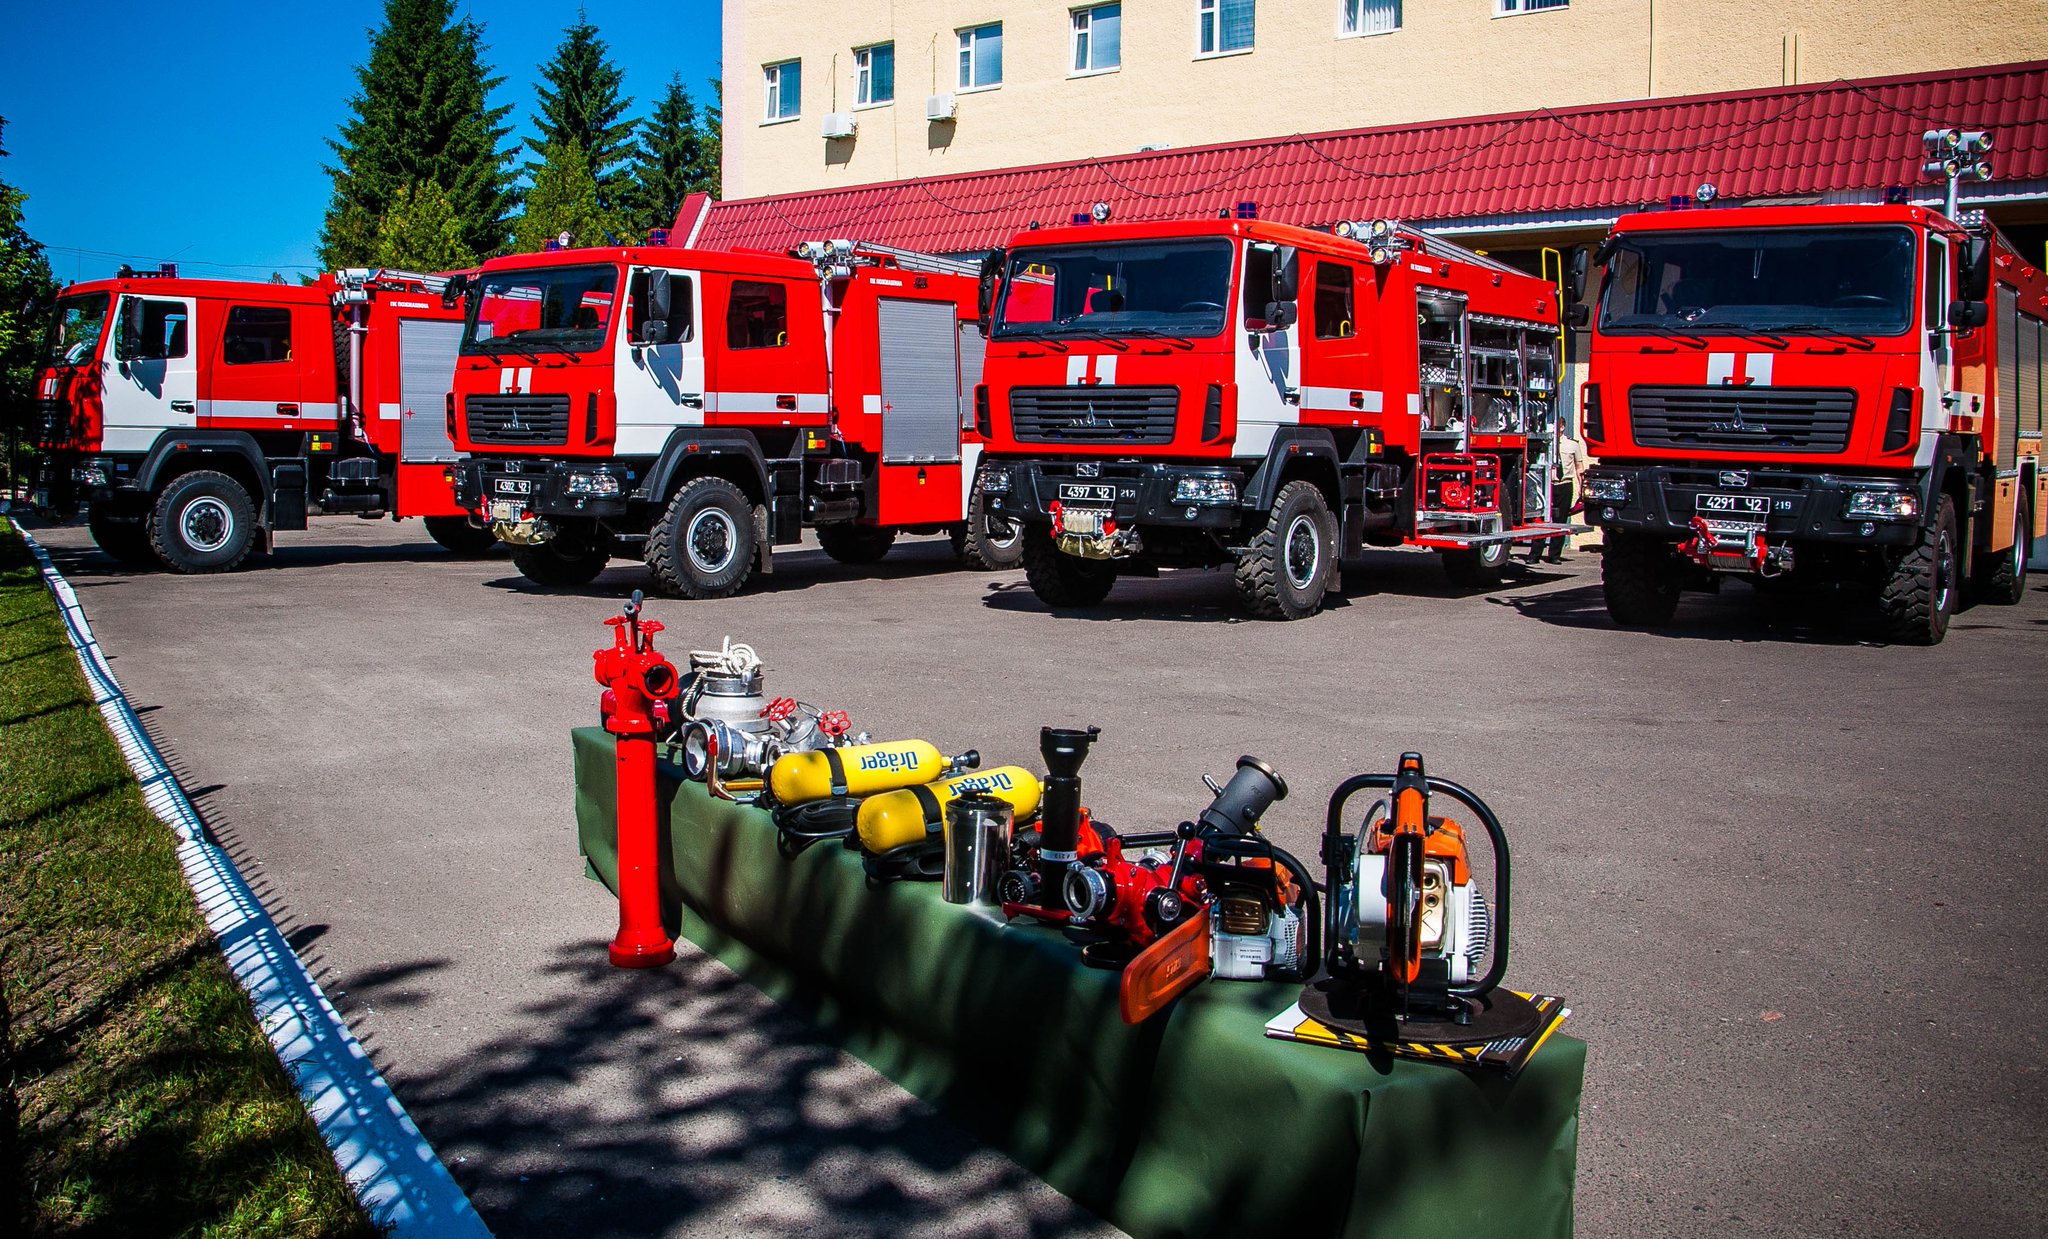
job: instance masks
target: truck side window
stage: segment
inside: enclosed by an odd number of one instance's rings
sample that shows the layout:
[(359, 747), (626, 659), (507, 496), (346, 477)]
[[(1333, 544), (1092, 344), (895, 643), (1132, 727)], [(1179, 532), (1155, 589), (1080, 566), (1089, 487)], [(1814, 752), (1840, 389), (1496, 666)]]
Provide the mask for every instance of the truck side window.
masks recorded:
[(138, 359), (158, 360), (183, 357), (187, 354), (189, 313), (184, 302), (144, 299), (139, 348), (135, 354)]
[(1946, 291), (1946, 268), (1947, 246), (1931, 239), (1927, 246), (1925, 306), (1925, 322), (1927, 331), (1936, 330), (1944, 324), (1948, 297)]
[[(694, 338), (694, 305), (693, 282), (689, 277), (671, 273), (671, 298), (668, 337), (668, 343), (688, 342)], [(648, 318), (648, 274), (644, 270), (635, 274), (632, 284), (632, 314), (631, 325), (635, 329)]]
[(1348, 265), (1318, 260), (1316, 270), (1313, 307), (1314, 332), (1316, 339), (1343, 339), (1355, 335), (1354, 307), (1354, 269)]
[(728, 347), (735, 350), (777, 347), (787, 343), (787, 290), (783, 284), (734, 280), (727, 303), (727, 325)]
[(1248, 329), (1263, 329), (1266, 309), (1272, 297), (1275, 252), (1271, 247), (1247, 244), (1245, 248), (1241, 314)]
[(222, 350), (223, 363), (229, 365), (259, 364), (290, 361), (292, 354), (291, 329), (291, 310), (281, 307), (236, 305), (229, 308)]

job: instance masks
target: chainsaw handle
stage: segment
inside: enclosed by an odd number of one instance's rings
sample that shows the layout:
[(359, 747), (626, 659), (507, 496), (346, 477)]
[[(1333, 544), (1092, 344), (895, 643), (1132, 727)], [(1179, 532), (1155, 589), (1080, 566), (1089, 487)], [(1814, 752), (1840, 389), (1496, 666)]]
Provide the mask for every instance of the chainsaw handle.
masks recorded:
[[(1470, 809), (1489, 837), (1494, 855), (1494, 886), (1496, 905), (1493, 914), (1492, 960), (1487, 972), (1476, 981), (1450, 988), (1450, 993), (1473, 998), (1495, 989), (1504, 977), (1509, 957), (1511, 899), (1509, 846), (1501, 823), (1490, 807), (1473, 792), (1459, 784), (1429, 775), (1424, 782), (1429, 794), (1444, 795)], [(1352, 776), (1338, 785), (1330, 798), (1322, 847), (1329, 897), (1324, 910), (1324, 948), (1334, 954), (1339, 939), (1336, 918), (1338, 881), (1340, 864), (1353, 855), (1343, 833), (1343, 809), (1354, 794), (1367, 789), (1395, 790), (1400, 774), (1371, 773)], [(1365, 846), (1361, 838), (1354, 846)]]

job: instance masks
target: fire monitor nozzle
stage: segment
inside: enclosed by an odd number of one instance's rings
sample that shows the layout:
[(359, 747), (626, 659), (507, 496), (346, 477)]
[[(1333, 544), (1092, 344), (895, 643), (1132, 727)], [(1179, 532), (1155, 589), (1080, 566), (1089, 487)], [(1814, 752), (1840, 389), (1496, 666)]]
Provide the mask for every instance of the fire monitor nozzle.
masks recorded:
[(1280, 775), (1267, 762), (1246, 754), (1238, 759), (1235, 771), (1227, 784), (1215, 789), (1215, 798), (1198, 819), (1201, 826), (1226, 834), (1240, 835), (1253, 833), (1262, 814), (1273, 802), (1287, 797), (1287, 787)]
[(1101, 728), (1092, 726), (1084, 730), (1046, 727), (1041, 730), (1040, 749), (1049, 771), (1044, 790), (1038, 869), (1040, 878), (1038, 898), (1048, 908), (1064, 908), (1064, 878), (1068, 864), (1077, 858), (1081, 810), (1078, 771)]

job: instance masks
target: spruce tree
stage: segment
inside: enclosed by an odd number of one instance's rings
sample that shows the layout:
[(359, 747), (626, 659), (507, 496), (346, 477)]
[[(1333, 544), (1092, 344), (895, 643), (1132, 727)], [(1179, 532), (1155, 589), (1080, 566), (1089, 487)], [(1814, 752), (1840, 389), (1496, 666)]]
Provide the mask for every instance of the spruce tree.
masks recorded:
[[(623, 74), (608, 58), (608, 47), (580, 8), (576, 22), (567, 28), (552, 60), (540, 67), (544, 83), (537, 91), (541, 112), (530, 119), (541, 136), (527, 145), (544, 159), (547, 146), (572, 143), (582, 151), (597, 186), (599, 203), (608, 211), (619, 206), (631, 183), (624, 165), (631, 153), (633, 122), (624, 116), (632, 100), (619, 95)], [(528, 162), (526, 174), (537, 179), (543, 164)]]
[(509, 107), (488, 105), (489, 92), (503, 82), (482, 64), (481, 28), (469, 20), (456, 20), (454, 0), (385, 0), (384, 25), (371, 33), (370, 56), (356, 71), (359, 87), (350, 102), (353, 114), (331, 145), (337, 162), (327, 169), (335, 185), (318, 247), (321, 263), (333, 267), (366, 263), (375, 251), (383, 218), (405, 186), (431, 182), (439, 188), (460, 222), (463, 250), (478, 256), (494, 252), (504, 245), (512, 200), (508, 151), (502, 149)]
[(543, 161), (534, 173), (533, 182), (525, 196), (525, 211), (513, 222), (515, 248), (522, 252), (542, 250), (547, 242), (568, 233), (570, 247), (615, 244), (630, 239), (628, 222), (605, 210), (598, 201), (597, 186), (581, 147), (571, 142), (555, 142), (542, 147)]
[(381, 220), (373, 258), (375, 265), (427, 272), (449, 271), (475, 265), (478, 256), (464, 244), (461, 223), (446, 195), (432, 180), (402, 188)]
[(716, 131), (708, 133), (699, 120), (697, 107), (678, 76), (674, 76), (652, 114), (642, 123), (633, 159), (629, 202), (633, 229), (639, 236), (652, 229), (672, 226), (684, 197), (693, 192), (717, 193)]

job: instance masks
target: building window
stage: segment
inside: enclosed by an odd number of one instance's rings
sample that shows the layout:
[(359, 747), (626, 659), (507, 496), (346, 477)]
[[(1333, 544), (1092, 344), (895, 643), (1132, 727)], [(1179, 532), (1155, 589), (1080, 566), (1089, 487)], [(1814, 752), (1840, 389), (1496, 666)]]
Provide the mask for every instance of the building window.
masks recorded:
[(959, 31), (959, 64), (958, 87), (961, 91), (999, 86), (1002, 80), (1002, 27), (999, 22)]
[(291, 312), (288, 308), (235, 305), (230, 307), (223, 339), (222, 360), (225, 365), (259, 364), (290, 361), (291, 357)]
[(729, 349), (738, 350), (779, 347), (787, 343), (787, 290), (784, 284), (735, 280), (730, 289), (727, 306), (727, 341)]
[(1198, 0), (1198, 49), (1200, 55), (1218, 55), (1251, 50), (1254, 42), (1254, 0)]
[(1317, 339), (1344, 339), (1356, 334), (1353, 300), (1354, 270), (1350, 265), (1318, 261), (1315, 268), (1314, 300), (1312, 309), (1314, 334)]
[(1495, 17), (1567, 8), (1570, 0), (1495, 0)]
[(764, 66), (765, 90), (765, 110), (764, 123), (794, 119), (800, 114), (801, 79), (800, 60)]
[(1355, 36), (1388, 33), (1401, 28), (1401, 0), (1342, 0), (1339, 31), (1342, 36)]
[(1071, 14), (1073, 34), (1073, 71), (1076, 75), (1109, 71), (1120, 67), (1120, 2), (1075, 10)]
[(893, 102), (894, 95), (893, 72), (894, 64), (893, 43), (884, 43), (855, 50), (856, 82), (856, 106), (869, 106)]

